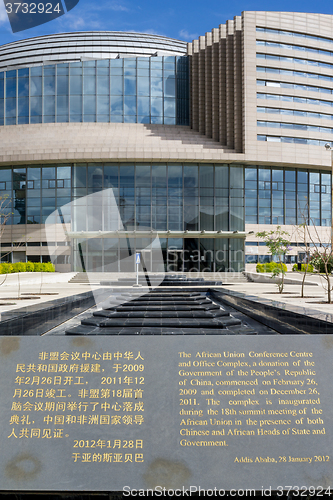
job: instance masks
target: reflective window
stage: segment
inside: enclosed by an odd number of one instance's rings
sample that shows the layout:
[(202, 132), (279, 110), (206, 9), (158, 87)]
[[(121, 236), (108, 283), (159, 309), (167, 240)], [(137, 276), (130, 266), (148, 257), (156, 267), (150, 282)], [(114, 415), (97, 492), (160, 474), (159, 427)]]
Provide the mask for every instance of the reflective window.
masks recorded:
[(127, 95), (136, 95), (136, 78), (130, 77), (125, 77), (124, 80), (124, 94)]
[(59, 76), (58, 74), (57, 79), (57, 95), (68, 95), (69, 91), (69, 80), (68, 76)]
[(90, 96), (84, 95), (83, 100), (84, 98), (84, 114), (87, 115), (92, 115), (96, 113), (96, 97), (94, 96)]
[[(6, 117), (6, 125), (12, 125), (19, 123), (63, 122), (74, 121), (152, 123), (174, 125), (189, 125), (189, 90), (188, 57), (167, 57), (148, 57), (78, 62), (69, 64), (59, 64), (28, 68), (0, 73), (0, 125), (4, 125), (4, 114)], [(29, 107), (26, 99), (30, 96)], [(18, 97), (20, 102), (14, 102)]]
[(85, 74), (83, 78), (83, 93), (86, 94), (96, 94), (96, 78), (95, 74), (91, 75), (87, 75)]
[[(325, 195), (325, 181), (330, 185), (330, 175), (302, 169), (297, 170), (287, 169), (264, 168), (245, 167), (245, 210), (247, 223), (284, 224), (302, 224), (308, 213), (312, 220), (310, 224), (317, 220), (316, 225), (329, 225), (331, 217), (330, 194)], [(257, 191), (255, 179), (257, 174), (259, 179)], [(327, 176), (323, 182), (323, 175)]]
[(72, 76), (71, 74), (70, 81), (70, 93), (73, 94), (77, 94), (81, 95), (82, 93), (82, 76)]
[(97, 93), (100, 94), (109, 95), (110, 89), (110, 81), (109, 76), (101, 76), (99, 75), (97, 79)]
[(123, 93), (123, 78), (119, 76), (112, 76), (111, 79), (111, 95), (122, 95)]
[[(305, 78), (311, 78), (329, 81), (333, 81), (333, 77), (327, 75), (323, 75), (319, 73), (307, 72), (301, 72), (293, 70), (285, 69), (280, 69), (268, 67), (263, 67), (257, 66), (257, 72), (270, 73), (280, 74), (282, 75), (299, 76)], [(301, 88), (305, 89), (307, 86), (303, 85), (295, 84), (295, 88)], [(313, 85), (312, 90), (317, 91), (321, 91), (321, 87), (314, 87)], [(299, 62), (294, 60), (289, 62)], [(328, 89), (329, 93), (332, 93), (330, 89)], [(282, 84), (275, 86), (283, 86)]]
[(18, 81), (18, 96), (29, 96), (29, 79), (27, 78), (19, 78)]
[(158, 116), (162, 117), (163, 115), (163, 107), (162, 109), (163, 102), (162, 98), (151, 97), (151, 115), (154, 116)]
[(31, 77), (30, 82), (30, 95), (33, 96), (41, 96), (42, 94), (42, 78), (40, 77)]
[(287, 123), (281, 122), (259, 121), (257, 121), (257, 125), (260, 126), (271, 127), (276, 128), (289, 129), (305, 131), (307, 130), (313, 132), (318, 132), (333, 133), (333, 128), (327, 127), (322, 127), (303, 124), (285, 122)]
[(274, 34), (279, 34), (284, 36), (288, 36), (300, 38), (304, 38), (314, 40), (316, 40), (327, 43), (333, 43), (333, 39), (324, 37), (297, 32), (281, 30), (272, 28), (268, 28), (258, 27), (256, 29), (257, 32), (271, 33)]
[(19, 98), (18, 101), (18, 116), (21, 117), (29, 117), (29, 98), (27, 97), (23, 97), (25, 98)]
[(150, 113), (150, 102), (149, 97), (138, 97), (137, 99), (138, 111), (138, 115), (149, 115)]
[(316, 139), (309, 139), (297, 137), (283, 136), (257, 135), (257, 141), (280, 142), (302, 144), (312, 145), (317, 146), (326, 146), (324, 145), (329, 144), (333, 147), (333, 143), (326, 140), (327, 141)]
[(149, 96), (150, 92), (150, 87), (149, 78), (148, 76), (146, 77), (139, 77), (137, 80), (137, 91), (139, 96)]
[(125, 95), (124, 98), (124, 114), (127, 115), (136, 115), (136, 96), (129, 96)]
[(17, 82), (16, 78), (7, 78), (6, 81), (6, 96), (7, 98), (16, 97), (16, 86)]
[(122, 115), (123, 113), (123, 96), (111, 96), (111, 115)]
[(44, 94), (47, 95), (55, 95), (55, 76), (44, 76)]
[(44, 78), (50, 76), (55, 76), (55, 69), (56, 69), (55, 65), (46, 65), (48, 66), (44, 66)]
[(104, 96), (105, 95), (101, 95), (97, 96), (97, 114), (100, 115), (109, 115), (110, 103), (110, 99), (108, 95)]
[(57, 114), (60, 115), (64, 115), (68, 114), (69, 99), (67, 95), (63, 96), (58, 96), (57, 101)]
[(163, 81), (162, 77), (158, 78), (159, 77), (152, 77), (151, 80), (151, 95), (154, 96), (162, 96), (163, 90)]
[(0, 98), (4, 98), (4, 76), (2, 75), (4, 75), (3, 71), (2, 74), (0, 71)]
[[(44, 117), (48, 116), (53, 118), (54, 120), (55, 114), (55, 96), (45, 96), (44, 99)], [(45, 122), (45, 117), (44, 120)]]
[(169, 77), (164, 79), (164, 96), (171, 97), (175, 97), (176, 93), (176, 81), (174, 77)]
[(81, 118), (82, 114), (82, 96), (71, 96), (70, 99), (70, 110), (71, 120), (76, 114), (77, 118), (79, 115)]
[(15, 118), (16, 116), (16, 98), (10, 98), (6, 99), (6, 118)]

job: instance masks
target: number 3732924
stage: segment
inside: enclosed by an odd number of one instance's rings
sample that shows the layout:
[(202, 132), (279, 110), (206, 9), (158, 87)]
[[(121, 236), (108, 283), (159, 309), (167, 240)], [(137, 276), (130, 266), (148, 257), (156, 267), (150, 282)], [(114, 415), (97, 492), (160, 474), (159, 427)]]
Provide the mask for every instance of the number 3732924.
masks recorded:
[(6, 3), (6, 12), (9, 14), (15, 13), (16, 14), (20, 13), (25, 14), (51, 14), (55, 12), (60, 13), (62, 12), (61, 6), (58, 2), (54, 7), (52, 3), (23, 3), (13, 2), (11, 3)]

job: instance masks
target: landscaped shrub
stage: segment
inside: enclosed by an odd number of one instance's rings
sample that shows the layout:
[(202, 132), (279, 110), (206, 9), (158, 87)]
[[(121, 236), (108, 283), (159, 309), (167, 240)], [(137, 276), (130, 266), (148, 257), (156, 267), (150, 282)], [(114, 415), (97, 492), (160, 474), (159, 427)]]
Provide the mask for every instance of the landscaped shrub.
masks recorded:
[(26, 263), (21, 262), (17, 262), (12, 264), (13, 268), (13, 271), (11, 271), (15, 273), (22, 272), (26, 272)]
[(44, 263), (36, 262), (38, 263), (29, 262), (25, 263), (21, 262), (11, 264), (11, 263), (4, 262), (0, 264), (0, 274), (4, 274), (24, 272), (55, 272), (55, 266), (50, 262)]
[(11, 263), (9, 263), (3, 262), (5, 263), (0, 263), (0, 274), (8, 274), (13, 272), (13, 267)]
[(34, 272), (34, 263), (29, 261), (26, 264), (26, 272)]
[[(301, 271), (304, 272), (310, 272), (310, 273), (314, 272), (314, 269), (312, 265), (310, 264), (306, 264), (302, 263), (301, 266)], [(294, 264), (292, 268), (292, 271), (298, 271), (298, 265), (296, 264)]]
[(328, 253), (327, 252), (327, 248), (323, 253), (321, 253), (317, 251), (311, 256), (311, 263), (313, 266), (319, 273), (326, 274), (326, 270), (329, 275), (333, 270), (333, 256)]
[(50, 262), (46, 262), (48, 263), (43, 263), (42, 266), (42, 271), (45, 272), (55, 272), (55, 268), (53, 264)]
[(283, 268), (284, 272), (287, 272), (287, 267), (283, 262), (281, 265), (278, 263), (271, 261), (273, 262), (266, 263), (264, 264), (258, 263), (256, 267), (256, 271), (260, 273), (260, 272), (265, 273), (273, 273), (276, 268), (280, 268), (282, 264), (282, 270)]

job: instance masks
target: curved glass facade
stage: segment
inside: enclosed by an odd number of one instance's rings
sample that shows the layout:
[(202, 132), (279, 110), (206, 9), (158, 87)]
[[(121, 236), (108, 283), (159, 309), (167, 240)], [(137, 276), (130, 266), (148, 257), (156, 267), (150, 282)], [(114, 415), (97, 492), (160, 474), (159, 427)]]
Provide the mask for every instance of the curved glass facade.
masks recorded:
[[(244, 169), (242, 165), (234, 166), (223, 164), (141, 163), (86, 163), (69, 165), (4, 167), (0, 169), (0, 197), (5, 197), (13, 201), (6, 206), (7, 213), (13, 213), (7, 224), (23, 224), (36, 225), (43, 224), (55, 208), (61, 208), (61, 218), (52, 222), (58, 223), (70, 222), (71, 214), (66, 212), (69, 207), (62, 207), (71, 201), (112, 187), (123, 226), (128, 230), (152, 229), (162, 231), (244, 231)], [(209, 238), (180, 238), (160, 238), (165, 259), (166, 269), (170, 271), (223, 271), (229, 268), (240, 270), (243, 265), (243, 239)], [(115, 272), (119, 264), (117, 256), (121, 254), (121, 245), (127, 242), (121, 239), (111, 245), (113, 257), (107, 256), (98, 266), (115, 263)], [(94, 267), (88, 241), (81, 241), (80, 246), (90, 267)], [(96, 231), (103, 227), (72, 227), (74, 231)], [(75, 270), (79, 270), (81, 259), (75, 253), (73, 263)], [(29, 247), (31, 243), (27, 241), (27, 254), (29, 259)]]
[(286, 169), (270, 167), (246, 167), (245, 172), (245, 222), (249, 224), (262, 224), (295, 225), (304, 223), (304, 217), (309, 217), (309, 223), (318, 226), (331, 226), (331, 174), (323, 171), (314, 171), (303, 169)]
[[(265, 224), (294, 225), (303, 223), (305, 212), (310, 218), (310, 222), (318, 226), (331, 226), (331, 173), (310, 170), (219, 164), (145, 163), (84, 163), (84, 164), (5, 167), (0, 168), (0, 196), (12, 200), (5, 209), (12, 215), (7, 224), (29, 224), (31, 228), (43, 223), (56, 207), (60, 208), (74, 200), (105, 189), (113, 188), (123, 226), (128, 230), (151, 229), (161, 231), (244, 231), (244, 224)], [(241, 269), (243, 241), (238, 239), (212, 238), (167, 238), (160, 238), (168, 271)], [(96, 231), (103, 227), (74, 227), (74, 231)], [(81, 248), (89, 260), (89, 242), (81, 241)], [(120, 240), (112, 246), (112, 252), (120, 252), (124, 241)], [(66, 206), (62, 211), (63, 222), (69, 221), (71, 214), (66, 212)], [(74, 263), (79, 266), (79, 257), (75, 256)], [(31, 243), (27, 240), (28, 254)], [(195, 262), (193, 255), (198, 257)]]
[[(8, 213), (13, 213), (7, 224), (37, 224), (44, 223), (46, 219), (53, 211), (75, 199), (109, 188), (113, 188), (123, 224), (138, 230), (142, 227), (165, 231), (198, 231), (202, 230), (215, 231), (244, 230), (244, 190), (243, 167), (220, 164), (214, 164), (148, 163), (86, 163), (70, 165), (4, 167), (0, 168), (0, 197), (13, 201), (7, 207)], [(89, 228), (76, 228), (76, 230), (86, 230)]]
[(158, 56), (117, 59), (107, 59), (39, 66), (0, 72), (0, 125), (33, 124), (37, 123), (92, 122), (135, 123), (177, 125), (189, 125), (189, 91), (188, 58), (184, 56)]
[[(12, 200), (6, 210), (13, 214), (7, 224), (42, 224), (53, 211), (75, 199), (112, 187), (124, 223), (139, 231), (141, 227), (164, 231), (202, 231), (240, 231), (244, 230), (244, 196), (245, 200), (245, 224), (282, 224), (292, 225), (302, 223), (304, 210), (309, 204), (311, 218), (316, 225), (331, 226), (331, 174), (323, 171), (266, 167), (247, 167), (222, 164), (140, 163), (85, 163), (72, 165), (1, 167), (0, 172), (0, 198)], [(76, 228), (76, 230), (85, 230), (88, 228)], [(243, 178), (245, 174), (245, 191)]]

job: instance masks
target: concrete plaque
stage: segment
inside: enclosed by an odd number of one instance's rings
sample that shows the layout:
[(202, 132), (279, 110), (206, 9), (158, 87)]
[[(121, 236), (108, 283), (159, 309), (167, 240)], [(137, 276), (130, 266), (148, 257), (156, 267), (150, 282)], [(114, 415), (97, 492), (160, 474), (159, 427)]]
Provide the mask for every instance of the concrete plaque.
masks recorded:
[(0, 409), (1, 433), (0, 478), (1, 490), (32, 491), (125, 491), (144, 489), (169, 490), (193, 488), (225, 490), (250, 488), (279, 490), (291, 485), (300, 488), (321, 488), (325, 491), (333, 486), (332, 393), (333, 366), (332, 361), (333, 337), (319, 336), (256, 336), (238, 338), (234, 336), (85, 337), (4, 337), (0, 338), (1, 374)]

